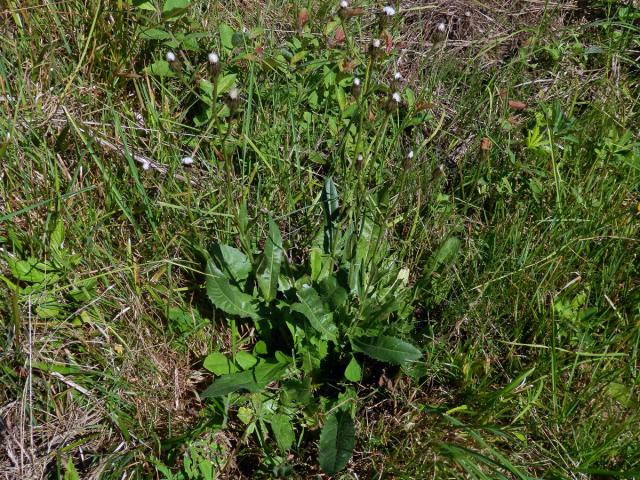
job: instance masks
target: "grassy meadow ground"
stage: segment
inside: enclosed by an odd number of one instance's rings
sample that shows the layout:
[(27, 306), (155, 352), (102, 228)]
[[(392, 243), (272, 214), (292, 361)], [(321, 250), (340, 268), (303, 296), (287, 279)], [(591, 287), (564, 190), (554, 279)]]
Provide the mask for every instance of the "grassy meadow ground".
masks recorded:
[[(369, 0), (341, 7), (335, 2), (176, 0), (0, 0), (0, 479), (113, 479), (328, 478), (325, 450), (330, 422), (339, 418), (337, 441), (347, 453), (331, 478), (421, 479), (640, 478), (640, 5), (633, 1), (445, 0), (399, 2), (390, 16)], [(297, 302), (310, 284), (321, 292), (324, 267), (366, 283), (345, 293), (342, 306), (315, 318)], [(214, 380), (258, 370), (269, 357), (288, 366), (257, 389), (203, 396)], [(418, 346), (420, 359), (391, 361), (362, 347), (362, 338), (398, 338), (407, 356)], [(251, 308), (250, 320), (222, 302), (212, 289), (224, 284)], [(227, 276), (207, 263), (220, 243), (235, 260)], [(367, 251), (356, 275), (347, 243)]]

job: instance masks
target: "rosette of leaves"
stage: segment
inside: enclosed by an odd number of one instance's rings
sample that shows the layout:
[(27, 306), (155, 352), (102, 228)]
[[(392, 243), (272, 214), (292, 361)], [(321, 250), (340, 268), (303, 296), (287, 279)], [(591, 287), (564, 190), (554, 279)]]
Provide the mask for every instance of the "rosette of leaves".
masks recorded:
[[(408, 318), (411, 313), (411, 290), (408, 285), (408, 271), (399, 267), (398, 262), (390, 252), (383, 228), (367, 217), (340, 228), (337, 192), (332, 180), (325, 181), (323, 199), (325, 218), (324, 227), (312, 248), (308, 264), (300, 265), (288, 263), (281, 233), (277, 224), (271, 219), (263, 253), (250, 256), (229, 245), (215, 245), (206, 262), (206, 292), (213, 305), (230, 317), (249, 319), (256, 327), (263, 352), (250, 367), (240, 371), (225, 371), (202, 393), (202, 397), (217, 397), (240, 391), (255, 393), (261, 391), (268, 383), (288, 377), (289, 387), (306, 390), (305, 394), (295, 393), (296, 398), (305, 397), (298, 405), (303, 410), (311, 405), (325, 405), (328, 413), (320, 442), (321, 467), (329, 474), (346, 466), (354, 445), (352, 409), (335, 408), (336, 398), (314, 398), (314, 392), (323, 391), (326, 384), (347, 384), (360, 381), (362, 376), (361, 358), (363, 354), (379, 362), (408, 366), (420, 361), (422, 352), (399, 336), (407, 332)], [(295, 415), (295, 410), (288, 409), (286, 414), (292, 419)], [(274, 415), (282, 415), (285, 409), (274, 409)], [(291, 359), (280, 352), (293, 352)]]

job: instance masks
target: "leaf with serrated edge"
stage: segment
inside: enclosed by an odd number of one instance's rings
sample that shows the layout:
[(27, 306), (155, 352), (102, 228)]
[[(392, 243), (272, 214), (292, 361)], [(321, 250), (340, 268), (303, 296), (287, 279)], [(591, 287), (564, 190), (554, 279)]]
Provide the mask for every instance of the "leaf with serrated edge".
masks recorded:
[(304, 315), (309, 321), (313, 328), (322, 334), (323, 338), (336, 342), (337, 328), (333, 321), (333, 316), (331, 312), (328, 312), (319, 295), (311, 286), (306, 285), (296, 292), (300, 302), (291, 306), (291, 309)]
[(380, 361), (398, 364), (404, 364), (410, 362), (419, 360), (422, 356), (422, 352), (417, 348), (409, 343), (394, 337), (382, 335), (377, 337), (364, 337), (352, 339), (351, 343), (355, 351), (361, 352), (372, 358)]
[(208, 259), (206, 271), (207, 274), (206, 285), (207, 294), (212, 303), (218, 308), (229, 314), (246, 318), (259, 319), (256, 305), (253, 297), (240, 291), (239, 289), (231, 284), (228, 279), (212, 261)]
[(288, 364), (277, 361), (262, 362), (254, 368), (247, 371), (225, 375), (215, 380), (200, 396), (202, 398), (210, 398), (223, 396), (236, 391), (242, 390), (246, 390), (252, 393), (260, 391), (269, 383), (280, 379), (286, 371)]

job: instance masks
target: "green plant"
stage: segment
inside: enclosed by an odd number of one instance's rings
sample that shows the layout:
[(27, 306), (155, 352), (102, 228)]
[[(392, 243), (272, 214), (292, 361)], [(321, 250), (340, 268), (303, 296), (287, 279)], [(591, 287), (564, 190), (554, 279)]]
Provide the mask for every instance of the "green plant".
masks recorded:
[[(215, 244), (206, 263), (206, 289), (211, 302), (230, 317), (250, 319), (256, 328), (258, 341), (253, 355), (235, 348), (230, 359), (220, 354), (211, 354), (205, 361), (205, 367), (220, 376), (200, 395), (204, 398), (219, 397), (243, 390), (256, 394), (249, 415), (245, 409), (244, 423), (252, 425), (270, 423), (279, 447), (284, 451), (292, 445), (292, 422), (297, 415), (307, 416), (305, 425), (317, 414), (316, 405), (320, 404), (328, 416), (320, 442), (320, 464), (327, 473), (334, 473), (345, 466), (355, 442), (344, 439), (353, 437), (352, 416), (357, 407), (350, 385), (363, 379), (361, 353), (377, 361), (410, 367), (421, 360), (422, 352), (397, 335), (410, 333), (412, 291), (408, 284), (409, 275), (390, 251), (383, 228), (368, 217), (341, 226), (336, 186), (329, 177), (325, 183), (323, 202), (325, 217), (324, 228), (311, 249), (309, 262), (305, 265), (288, 261), (285, 246), (277, 224), (271, 219), (263, 253), (246, 254), (232, 246)], [(306, 395), (295, 394), (298, 401), (288, 402), (278, 393), (260, 394), (269, 383), (283, 379)], [(332, 388), (336, 393), (315, 398), (315, 390), (326, 392)], [(267, 401), (273, 404), (268, 410), (262, 408)]]

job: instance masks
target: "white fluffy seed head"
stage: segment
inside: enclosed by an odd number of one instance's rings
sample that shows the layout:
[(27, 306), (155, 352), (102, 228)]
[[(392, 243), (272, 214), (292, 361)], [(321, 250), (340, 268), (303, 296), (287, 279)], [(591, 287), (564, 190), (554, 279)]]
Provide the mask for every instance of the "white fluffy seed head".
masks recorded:
[(403, 78), (401, 73), (400, 72), (396, 72), (394, 75), (394, 79), (397, 80), (401, 80)]
[(193, 157), (189, 156), (188, 156), (181, 158), (181, 163), (184, 165), (190, 165), (194, 163), (194, 161)]
[(386, 6), (383, 8), (383, 12), (388, 16), (391, 16), (395, 15), (396, 12), (394, 8), (390, 6)]
[(392, 99), (397, 103), (399, 103), (401, 102), (401, 98), (400, 93), (396, 92), (395, 91), (392, 95)]
[(357, 158), (358, 162), (362, 162), (363, 161), (363, 157), (360, 153)]
[(168, 62), (172, 62), (176, 61), (176, 57), (174, 53), (170, 51), (166, 53), (166, 59)]
[(356, 76), (353, 80), (353, 85), (357, 87), (360, 86), (361, 82), (359, 78), (357, 77)]
[(412, 150), (410, 150), (407, 155), (408, 160), (409, 159), (412, 159), (414, 156), (414, 151)]
[(443, 22), (441, 22), (437, 24), (437, 30), (442, 33), (444, 33), (446, 30), (446, 24)]
[(217, 53), (213, 52), (212, 52), (208, 54), (208, 59), (209, 63), (213, 64), (217, 64), (219, 61), (219, 57)]
[(341, 0), (340, 5), (341, 8), (348, 8), (349, 4), (347, 0)]
[(232, 88), (229, 92), (229, 97), (231, 100), (235, 100), (238, 99), (240, 91), (236, 88)]
[(381, 40), (379, 39), (374, 39), (372, 43), (372, 44), (374, 48), (380, 48), (381, 44)]

